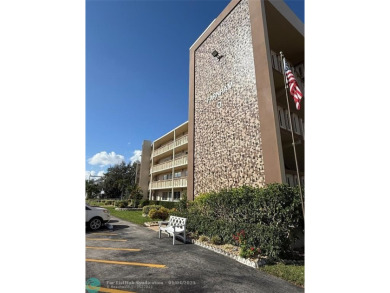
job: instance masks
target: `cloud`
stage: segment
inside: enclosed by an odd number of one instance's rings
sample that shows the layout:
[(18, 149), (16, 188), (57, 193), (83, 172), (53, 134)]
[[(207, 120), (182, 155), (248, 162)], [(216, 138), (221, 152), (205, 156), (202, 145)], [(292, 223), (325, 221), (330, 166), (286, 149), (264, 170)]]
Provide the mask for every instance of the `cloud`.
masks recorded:
[(132, 164), (137, 161), (140, 162), (141, 162), (141, 157), (142, 151), (140, 150), (136, 150), (133, 152), (133, 156), (129, 158), (131, 159), (130, 160), (131, 164)]
[(110, 165), (114, 165), (119, 164), (124, 161), (124, 156), (117, 154), (114, 152), (108, 153), (104, 151), (101, 152), (96, 154), (91, 158), (88, 159), (88, 163), (91, 165), (98, 165), (102, 167)]
[(85, 171), (85, 179), (88, 180), (96, 180), (100, 178), (98, 177), (89, 177), (92, 176), (103, 176), (105, 173), (105, 171), (100, 171), (96, 173), (96, 172), (92, 170), (93, 171), (87, 171), (89, 170)]

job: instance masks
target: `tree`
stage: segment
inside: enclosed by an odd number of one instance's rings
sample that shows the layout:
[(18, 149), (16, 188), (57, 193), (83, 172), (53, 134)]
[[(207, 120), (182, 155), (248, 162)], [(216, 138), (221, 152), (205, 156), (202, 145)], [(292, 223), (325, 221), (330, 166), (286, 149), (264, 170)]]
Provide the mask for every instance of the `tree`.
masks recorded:
[(136, 163), (132, 164), (130, 163), (126, 164), (123, 162), (108, 168), (106, 173), (103, 178), (103, 188), (107, 197), (112, 198), (119, 198), (123, 199), (125, 198), (129, 198), (131, 191), (137, 186), (135, 182), (136, 174)]
[(85, 185), (86, 189), (87, 199), (89, 199), (96, 198), (99, 194), (101, 189), (99, 186), (99, 184), (94, 181), (85, 180)]
[(133, 201), (132, 202), (133, 207), (137, 207), (139, 205), (139, 201), (143, 198), (142, 190), (138, 185), (134, 185), (128, 189), (129, 194), (129, 198)]

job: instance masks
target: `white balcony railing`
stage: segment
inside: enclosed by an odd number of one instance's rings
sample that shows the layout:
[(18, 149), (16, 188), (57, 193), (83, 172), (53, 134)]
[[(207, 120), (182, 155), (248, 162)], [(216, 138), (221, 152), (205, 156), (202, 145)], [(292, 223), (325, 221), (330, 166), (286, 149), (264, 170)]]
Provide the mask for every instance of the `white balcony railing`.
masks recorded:
[(152, 174), (154, 172), (158, 172), (164, 170), (183, 165), (185, 165), (188, 163), (188, 159), (187, 156), (183, 156), (174, 160), (174, 163), (172, 160), (164, 162), (164, 163), (154, 165), (151, 170)]
[(149, 188), (152, 189), (160, 189), (176, 187), (187, 187), (187, 178), (176, 178), (178, 179), (169, 180), (165, 180), (155, 181), (150, 184)]
[(174, 160), (174, 165), (175, 167), (183, 165), (186, 165), (188, 163), (188, 159), (187, 156), (183, 156)]
[(187, 187), (187, 178), (181, 178), (177, 179), (174, 179), (173, 182), (174, 187)]
[(185, 144), (188, 143), (188, 135), (183, 135), (185, 136), (182, 136), (177, 139), (176, 139), (175, 143), (175, 147), (177, 147)]
[(157, 172), (163, 170), (172, 168), (172, 161), (173, 160), (169, 161), (159, 164), (153, 166), (152, 168), (152, 172)]
[(178, 147), (187, 143), (188, 143), (188, 135), (184, 135), (175, 140), (174, 142), (172, 141), (154, 150), (153, 154), (153, 158), (154, 157), (163, 153), (171, 150), (175, 147)]
[(153, 158), (154, 157), (158, 155), (173, 149), (174, 145), (174, 143), (172, 142), (169, 143), (159, 148), (154, 150), (153, 154)]

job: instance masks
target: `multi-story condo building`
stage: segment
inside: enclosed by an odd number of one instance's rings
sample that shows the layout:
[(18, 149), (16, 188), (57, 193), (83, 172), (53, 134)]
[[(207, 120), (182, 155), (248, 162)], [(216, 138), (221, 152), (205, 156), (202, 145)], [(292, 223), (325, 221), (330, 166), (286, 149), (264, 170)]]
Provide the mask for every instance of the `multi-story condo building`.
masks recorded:
[[(177, 201), (186, 196), (187, 186), (187, 167), (188, 145), (188, 121), (187, 121), (151, 143), (150, 141), (144, 141), (143, 145), (141, 167), (141, 174), (140, 186), (144, 193), (144, 198), (149, 198), (150, 200), (169, 201)], [(148, 169), (148, 176), (145, 176)]]
[(300, 110), (296, 110), (292, 97), (287, 97), (292, 117), (292, 125), (289, 123), (283, 73), (279, 52), (283, 52), (297, 79), (301, 90), (304, 91), (304, 25), (282, 0), (232, 0), (222, 12), (209, 26), (190, 48), (188, 152), (188, 199), (192, 200), (196, 196), (202, 193), (246, 185), (260, 187), (273, 182), (286, 183), (293, 185), (298, 184), (290, 127), (293, 127), (300, 175), (303, 180), (304, 173), (304, 98)]
[(190, 48), (189, 101), (189, 120), (152, 143), (145, 140), (143, 147), (140, 184), (145, 196), (156, 200), (176, 200), (187, 190), (187, 196), (189, 200), (202, 193), (246, 185), (260, 187), (273, 182), (286, 183), (293, 187), (298, 184), (298, 179), (292, 143), (291, 126), (293, 131), (301, 182), (304, 182), (304, 97), (300, 110), (296, 110), (292, 97), (288, 97), (292, 124), (290, 122), (287, 104), (283, 71), (279, 52), (282, 51), (296, 78), (301, 91), (304, 92), (304, 33), (303, 24), (282, 0), (232, 0), (222, 12), (209, 26)]

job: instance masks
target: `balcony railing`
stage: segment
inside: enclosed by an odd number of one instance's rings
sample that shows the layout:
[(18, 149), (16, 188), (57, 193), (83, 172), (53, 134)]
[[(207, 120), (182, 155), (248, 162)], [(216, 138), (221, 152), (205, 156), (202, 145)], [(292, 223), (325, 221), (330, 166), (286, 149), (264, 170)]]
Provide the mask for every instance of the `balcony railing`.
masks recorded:
[(185, 136), (182, 136), (177, 139), (176, 139), (175, 143), (175, 147), (177, 147), (185, 144), (188, 143), (188, 135), (183, 135)]
[(187, 156), (183, 156), (174, 160), (174, 165), (172, 160), (159, 164), (154, 165), (151, 170), (152, 173), (164, 170), (183, 165), (186, 165), (188, 162)]
[(173, 160), (169, 161), (159, 164), (154, 165), (152, 168), (152, 172), (157, 172), (163, 170), (172, 168), (172, 161)]
[(176, 167), (182, 165), (186, 165), (188, 163), (188, 159), (187, 156), (181, 156), (183, 157), (176, 158), (174, 161), (174, 166)]
[(174, 179), (173, 182), (174, 187), (187, 187), (187, 178), (181, 178), (177, 179)]
[(171, 142), (167, 144), (155, 150), (154, 149), (153, 156), (153, 157), (168, 151), (173, 149), (174, 145), (174, 144), (175, 143)]
[(160, 189), (176, 187), (187, 187), (187, 178), (178, 178), (176, 179), (175, 179), (155, 181), (150, 184), (149, 189)]
[(187, 143), (188, 143), (188, 135), (184, 135), (175, 140), (175, 142), (173, 142), (173, 141), (159, 148), (155, 149), (153, 153), (153, 157), (154, 157), (168, 151), (172, 150), (174, 147), (178, 147)]

